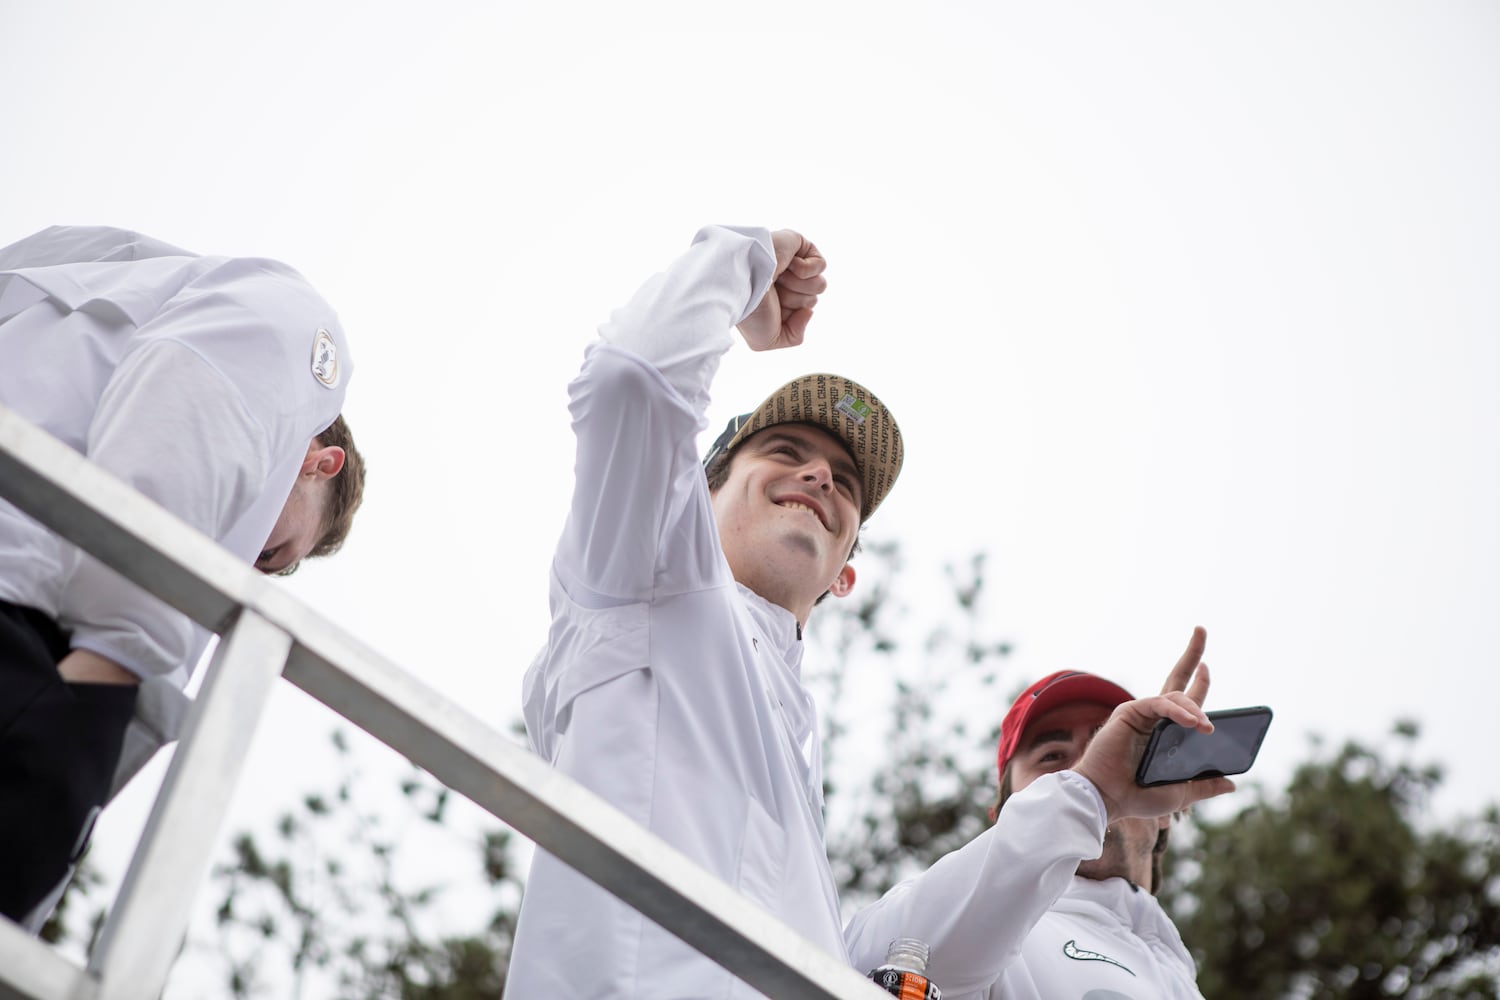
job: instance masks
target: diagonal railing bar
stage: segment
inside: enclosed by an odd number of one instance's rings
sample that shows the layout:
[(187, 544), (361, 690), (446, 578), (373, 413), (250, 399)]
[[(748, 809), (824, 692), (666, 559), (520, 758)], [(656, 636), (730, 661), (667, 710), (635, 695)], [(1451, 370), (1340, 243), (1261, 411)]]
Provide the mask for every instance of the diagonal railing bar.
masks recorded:
[(97, 979), (10, 921), (0, 918), (0, 1000), (92, 1000), (99, 996)]
[(201, 533), (0, 404), (0, 496), (204, 627), (216, 632), (270, 583)]
[[(293, 639), (285, 674), (289, 680), (454, 788), (764, 993), (780, 998), (877, 998), (882, 991), (609, 805), (340, 629), (187, 526), (0, 405), (0, 495), (208, 628), (221, 632), (242, 608)], [(5, 969), (9, 956), (0, 935), (0, 990), (18, 988)], [(148, 827), (138, 851), (150, 854), (163, 830)], [(17, 993), (36, 1000), (75, 1000), (71, 993)], [(115, 940), (130, 932), (110, 927), (105, 933)], [(153, 914), (152, 919), (183, 919), (177, 914)], [(110, 922), (126, 908), (116, 904)]]
[(446, 784), (483, 807), (767, 995), (780, 998), (879, 997), (868, 981), (806, 940), (600, 798), (466, 712), (374, 654), (347, 646), (352, 640), (343, 634), (321, 633), (295, 647), (286, 678), (405, 755)]

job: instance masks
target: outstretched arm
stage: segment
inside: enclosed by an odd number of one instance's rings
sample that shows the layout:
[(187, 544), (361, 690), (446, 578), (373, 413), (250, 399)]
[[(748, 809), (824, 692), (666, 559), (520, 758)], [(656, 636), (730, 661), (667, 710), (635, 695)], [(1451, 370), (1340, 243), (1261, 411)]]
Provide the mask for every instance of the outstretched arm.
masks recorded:
[(1164, 718), (1207, 734), (1214, 729), (1202, 707), (1209, 688), (1208, 667), (1201, 659), (1206, 642), (1206, 631), (1196, 627), (1187, 648), (1168, 676), (1160, 695), (1118, 705), (1103, 728), (1094, 737), (1073, 771), (1087, 778), (1101, 794), (1109, 821), (1132, 817), (1153, 818), (1177, 812), (1196, 802), (1234, 790), (1235, 784), (1228, 778), (1218, 777), (1147, 788), (1140, 787), (1135, 780), (1136, 769), (1157, 721)]
[(1200, 707), (1208, 691), (1208, 673), (1201, 661), (1207, 634), (1199, 627), (1168, 676), (1161, 695), (1121, 705), (1095, 737), (1077, 767), (1041, 777), (1008, 799), (994, 826), (917, 877), (903, 883), (854, 918), (844, 932), (851, 959), (858, 968), (873, 967), (893, 937), (910, 936), (926, 941), (931, 949), (929, 972), (946, 996), (965, 997), (989, 987), (1012, 961), (1034, 925), (1071, 883), (1078, 864), (1098, 857), (1107, 823), (1128, 816), (1160, 816), (1234, 787), (1224, 778), (1146, 789), (1134, 785), (1135, 769), (1156, 719), (1166, 717), (1194, 726), (1210, 726)]
[(819, 296), (828, 286), (823, 274), (827, 262), (813, 243), (797, 232), (790, 230), (779, 230), (771, 234), (776, 261), (774, 282), (753, 310), (739, 322), (738, 327), (748, 346), (756, 352), (800, 345)]
[(688, 251), (650, 280), (600, 328), (600, 342), (589, 349), (581, 375), (569, 386), (577, 452), (572, 509), (553, 565), (570, 598), (593, 609), (637, 602), (661, 591), (703, 586), (706, 574), (719, 572), (718, 560), (704, 556), (670, 561), (681, 579), (658, 579), (660, 548), (701, 538), (704, 551), (717, 552), (717, 539), (707, 521), (685, 526), (680, 519), (700, 515), (682, 484), (689, 478), (702, 478), (695, 438), (705, 425), (710, 385), (738, 324), (751, 348), (767, 349), (802, 333), (822, 282), (822, 258), (799, 233), (713, 226), (700, 230)]
[(941, 858), (925, 872), (896, 886), (878, 901), (856, 914), (844, 931), (851, 962), (862, 972), (878, 965), (893, 938), (914, 936), (930, 945), (929, 975), (946, 997), (965, 998), (987, 989), (1014, 959), (1034, 926), (1071, 884), (1079, 862), (1098, 857), (1106, 826), (1097, 793), (1078, 775), (1065, 772), (1042, 776), (1008, 799), (995, 824), (966, 845)]
[(773, 236), (766, 229), (708, 226), (697, 232), (689, 248), (666, 268), (646, 281), (624, 305), (615, 310), (598, 332), (601, 342), (630, 352), (654, 367), (687, 403), (697, 419), (708, 407), (708, 392), (722, 355), (733, 345), (732, 329), (755, 310), (777, 277)]

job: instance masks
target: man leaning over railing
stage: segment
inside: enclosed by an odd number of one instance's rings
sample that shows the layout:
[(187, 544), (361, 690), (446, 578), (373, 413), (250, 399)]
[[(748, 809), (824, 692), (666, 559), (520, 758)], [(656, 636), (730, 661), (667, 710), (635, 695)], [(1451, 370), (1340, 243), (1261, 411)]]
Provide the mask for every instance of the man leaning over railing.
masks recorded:
[[(136, 233), (104, 227), (52, 227), (0, 250), (0, 401), (265, 573), (289, 573), (306, 557), (330, 554), (340, 548), (362, 496), (365, 465), (340, 414), (353, 363), (333, 309), (293, 269), (273, 260), (201, 256)], [(209, 634), (0, 499), (0, 913), (36, 926), (50, 908), (82, 850), (118, 773), (133, 773), (159, 745), (176, 737), (188, 704), (182, 690)]]

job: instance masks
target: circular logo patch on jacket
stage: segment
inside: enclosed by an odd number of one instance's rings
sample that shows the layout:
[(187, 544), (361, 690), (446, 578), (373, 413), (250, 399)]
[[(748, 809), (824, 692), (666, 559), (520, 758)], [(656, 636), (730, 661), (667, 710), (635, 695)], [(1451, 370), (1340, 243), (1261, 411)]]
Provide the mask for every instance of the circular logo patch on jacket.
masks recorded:
[(326, 329), (318, 329), (312, 353), (311, 370), (315, 378), (327, 388), (334, 388), (339, 384), (340, 376), (337, 348), (332, 336)]

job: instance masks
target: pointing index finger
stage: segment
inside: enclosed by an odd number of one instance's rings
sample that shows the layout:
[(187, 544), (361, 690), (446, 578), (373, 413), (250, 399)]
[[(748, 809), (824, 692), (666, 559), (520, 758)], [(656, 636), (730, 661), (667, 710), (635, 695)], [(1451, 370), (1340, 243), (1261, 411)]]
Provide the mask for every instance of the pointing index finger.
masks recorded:
[(1182, 655), (1172, 669), (1164, 683), (1161, 693), (1165, 694), (1174, 691), (1184, 691), (1195, 670), (1199, 665), (1206, 646), (1206, 630), (1201, 626), (1196, 626)]

